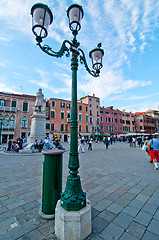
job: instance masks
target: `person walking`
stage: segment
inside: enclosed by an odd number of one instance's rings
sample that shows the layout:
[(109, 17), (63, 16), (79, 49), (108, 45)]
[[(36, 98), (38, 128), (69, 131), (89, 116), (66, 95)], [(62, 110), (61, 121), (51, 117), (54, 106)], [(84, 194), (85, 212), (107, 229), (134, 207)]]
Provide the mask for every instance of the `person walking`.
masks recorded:
[(108, 149), (109, 143), (108, 137), (105, 137), (105, 139), (103, 141), (106, 146), (106, 149)]
[(158, 140), (154, 134), (153, 138), (149, 141), (149, 148), (150, 158), (152, 159), (155, 166), (155, 168), (153, 169), (157, 170), (159, 166), (158, 167), (159, 153), (159, 138)]
[(92, 150), (92, 139), (88, 139), (88, 150)]
[(81, 149), (83, 153), (85, 152), (83, 147), (82, 144), (82, 139), (83, 138), (79, 137), (78, 142), (78, 153)]

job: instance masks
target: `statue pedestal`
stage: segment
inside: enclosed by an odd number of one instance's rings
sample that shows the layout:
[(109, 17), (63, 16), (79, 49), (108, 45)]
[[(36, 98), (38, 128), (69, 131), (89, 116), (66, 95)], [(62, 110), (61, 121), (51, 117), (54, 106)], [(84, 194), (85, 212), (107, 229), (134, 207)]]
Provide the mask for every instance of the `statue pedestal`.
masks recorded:
[(37, 140), (40, 142), (40, 140), (45, 138), (46, 136), (46, 116), (44, 112), (38, 112), (34, 111), (33, 115), (31, 116), (32, 120), (31, 125), (31, 130), (30, 135), (28, 139), (28, 143), (34, 143), (36, 139)]

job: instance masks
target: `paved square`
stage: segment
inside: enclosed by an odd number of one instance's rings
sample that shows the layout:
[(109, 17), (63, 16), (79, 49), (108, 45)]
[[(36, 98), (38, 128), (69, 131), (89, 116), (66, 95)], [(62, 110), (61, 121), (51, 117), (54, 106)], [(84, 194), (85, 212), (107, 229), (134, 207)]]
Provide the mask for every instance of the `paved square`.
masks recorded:
[[(149, 163), (147, 154), (138, 147), (130, 147), (127, 143), (117, 142), (106, 149), (103, 143), (97, 144), (93, 142), (93, 150), (89, 152), (84, 144), (85, 153), (79, 153), (80, 165), (79, 173), (81, 178), (82, 187), (86, 194), (92, 205), (92, 233), (86, 240), (125, 240), (123, 239), (134, 240), (138, 239), (147, 240), (159, 240), (159, 170), (154, 170), (154, 165)], [(34, 240), (49, 240), (56, 239), (54, 232), (54, 220), (44, 220), (39, 215), (39, 211), (41, 204), (42, 180), (43, 155), (39, 154), (23, 155), (19, 153), (4, 153), (0, 152), (0, 240), (23, 240), (27, 239)], [(68, 177), (68, 166), (69, 151), (64, 153), (63, 164), (63, 189), (64, 191), (67, 175)], [(63, 144), (68, 150), (69, 146), (68, 143)]]

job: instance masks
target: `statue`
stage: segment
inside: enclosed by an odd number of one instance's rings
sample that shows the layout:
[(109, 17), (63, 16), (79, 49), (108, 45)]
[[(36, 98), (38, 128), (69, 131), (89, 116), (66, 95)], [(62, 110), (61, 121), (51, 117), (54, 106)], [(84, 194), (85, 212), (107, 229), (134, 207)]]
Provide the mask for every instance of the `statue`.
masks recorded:
[(43, 112), (44, 111), (43, 106), (43, 98), (44, 96), (42, 92), (42, 89), (39, 89), (39, 90), (36, 94), (35, 110), (37, 112)]

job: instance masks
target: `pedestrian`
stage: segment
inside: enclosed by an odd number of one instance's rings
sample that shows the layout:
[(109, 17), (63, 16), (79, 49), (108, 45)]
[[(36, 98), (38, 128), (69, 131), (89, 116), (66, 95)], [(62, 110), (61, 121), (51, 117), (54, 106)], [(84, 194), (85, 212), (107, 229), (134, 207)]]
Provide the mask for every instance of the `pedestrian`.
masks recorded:
[(133, 147), (136, 147), (136, 138), (134, 136), (133, 139), (132, 137)]
[(78, 144), (78, 153), (81, 149), (83, 154), (85, 152), (83, 147), (82, 144), (82, 140), (80, 136), (79, 135)]
[(108, 137), (105, 137), (103, 141), (106, 146), (106, 149), (108, 149), (109, 143)]
[(159, 141), (154, 134), (153, 138), (149, 141), (149, 148), (150, 158), (152, 159), (155, 166), (155, 168), (153, 169), (157, 170), (158, 168), (159, 152)]
[(92, 150), (92, 139), (88, 139), (88, 150)]
[(130, 147), (132, 147), (132, 135), (131, 137), (130, 135), (129, 140)]

